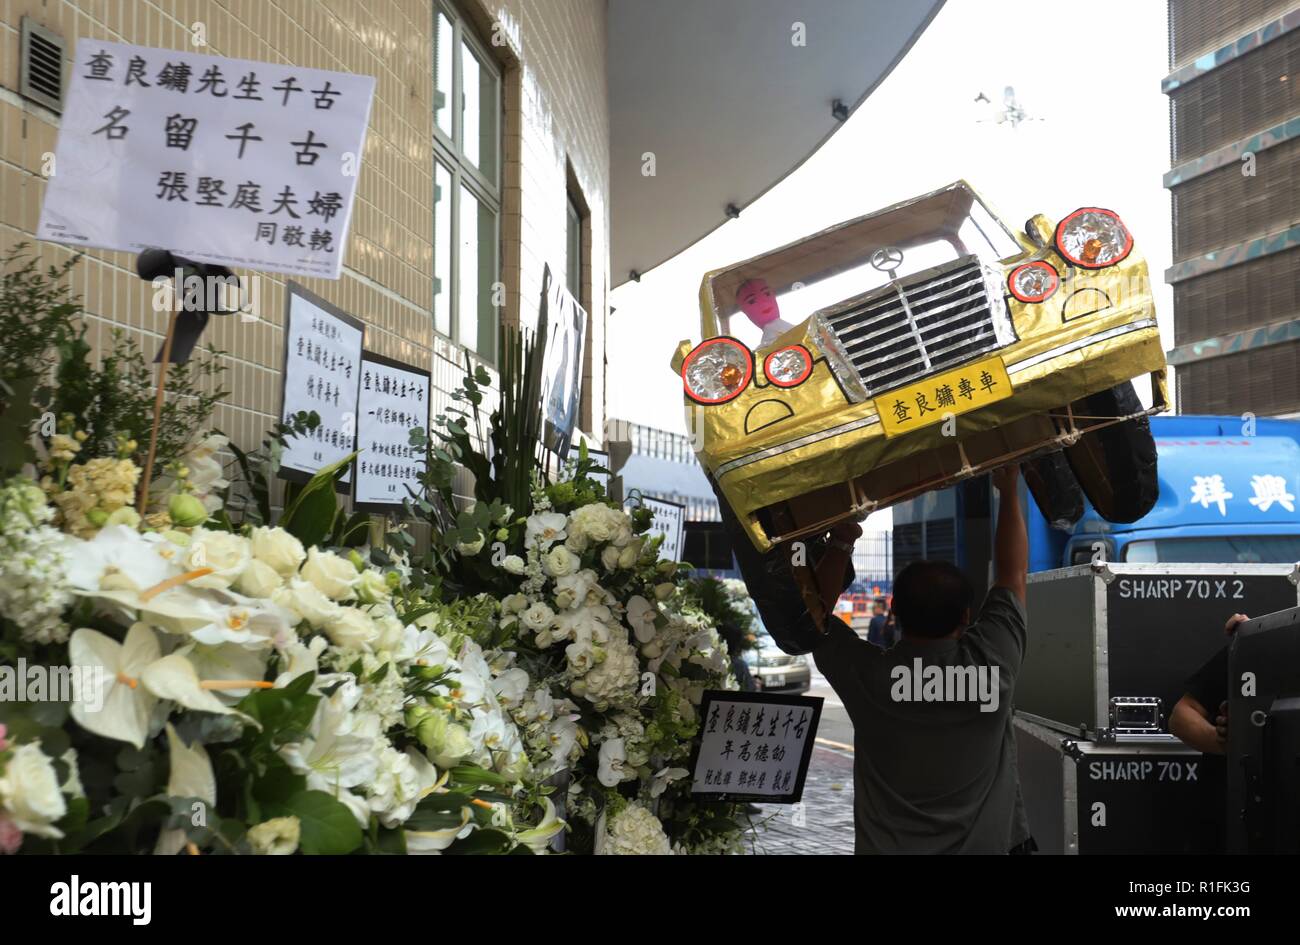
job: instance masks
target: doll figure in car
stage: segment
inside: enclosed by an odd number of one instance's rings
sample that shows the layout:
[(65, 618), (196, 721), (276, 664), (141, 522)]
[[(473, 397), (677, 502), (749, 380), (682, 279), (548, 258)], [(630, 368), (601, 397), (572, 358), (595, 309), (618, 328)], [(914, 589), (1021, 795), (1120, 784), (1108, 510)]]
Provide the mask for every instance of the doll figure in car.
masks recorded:
[(762, 330), (762, 337), (758, 347), (762, 348), (774, 343), (778, 337), (795, 326), (783, 320), (780, 316), (779, 306), (774, 294), (766, 281), (761, 278), (752, 278), (742, 283), (737, 290), (737, 302), (741, 309), (753, 324)]

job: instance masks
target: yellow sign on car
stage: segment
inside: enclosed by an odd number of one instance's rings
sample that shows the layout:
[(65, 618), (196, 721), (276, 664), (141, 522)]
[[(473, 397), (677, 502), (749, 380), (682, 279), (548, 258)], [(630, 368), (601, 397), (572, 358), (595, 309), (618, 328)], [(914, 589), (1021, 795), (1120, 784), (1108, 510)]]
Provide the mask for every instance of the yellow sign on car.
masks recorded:
[(987, 405), (1010, 396), (1013, 391), (1002, 357), (991, 357), (945, 372), (877, 397), (874, 403), (886, 436), (902, 434)]

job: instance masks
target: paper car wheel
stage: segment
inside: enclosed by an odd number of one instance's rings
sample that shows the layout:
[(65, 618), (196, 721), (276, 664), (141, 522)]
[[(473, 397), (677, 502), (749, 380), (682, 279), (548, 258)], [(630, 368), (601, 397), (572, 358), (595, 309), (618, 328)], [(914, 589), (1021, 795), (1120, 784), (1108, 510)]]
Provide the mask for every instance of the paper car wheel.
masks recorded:
[(1081, 518), (1084, 511), (1084, 494), (1063, 453), (1056, 451), (1021, 463), (1022, 474), (1030, 493), (1041, 513), (1051, 527), (1067, 531)]
[(1076, 401), (1071, 408), (1081, 417), (1107, 417), (1130, 416), (1128, 420), (1097, 429), (1082, 436), (1078, 442), (1065, 450), (1066, 459), (1082, 490), (1098, 513), (1109, 522), (1131, 523), (1147, 514), (1158, 499), (1157, 456), (1148, 416), (1132, 416), (1143, 409), (1130, 381), (1120, 385)]

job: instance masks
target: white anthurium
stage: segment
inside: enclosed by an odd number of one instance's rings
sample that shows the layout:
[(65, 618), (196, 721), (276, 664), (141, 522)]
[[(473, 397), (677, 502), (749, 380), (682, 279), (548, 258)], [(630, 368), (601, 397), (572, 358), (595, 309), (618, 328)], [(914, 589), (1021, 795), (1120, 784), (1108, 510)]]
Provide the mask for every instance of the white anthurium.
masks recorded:
[[(222, 643), (217, 645), (191, 645), (180, 651), (193, 665), (199, 676), (207, 682), (249, 682), (262, 679), (265, 673), (270, 652), (260, 649), (251, 649), (235, 643)], [(219, 700), (233, 704), (255, 690), (251, 686), (213, 690)]]
[(656, 606), (640, 595), (635, 595), (628, 600), (626, 618), (638, 642), (644, 644), (653, 640), (656, 634), (655, 620), (659, 612)]
[(124, 524), (105, 526), (88, 542), (65, 535), (65, 557), (68, 581), (72, 588), (84, 591), (97, 591), (106, 583), (139, 590), (154, 586), (181, 572), (181, 549), (156, 533), (142, 533)]
[(71, 704), (70, 715), (81, 727), (97, 735), (126, 742), (138, 748), (142, 748), (149, 732), (149, 720), (158, 698), (138, 681), (145, 667), (159, 659), (160, 648), (154, 631), (143, 623), (135, 623), (128, 631), (122, 643), (94, 630), (83, 628), (74, 631), (69, 641), (69, 658), (74, 671), (73, 680), (96, 679), (100, 693), (78, 693)]
[(219, 714), (230, 714), (236, 711), (221, 702), (211, 690), (217, 688), (236, 688), (224, 684), (231, 682), (252, 683), (252, 680), (223, 681), (219, 684), (214, 683), (206, 684), (200, 679), (195, 667), (186, 656), (178, 652), (155, 661), (144, 667), (139, 676), (140, 684), (158, 698), (170, 700), (188, 709)]
[(660, 770), (654, 774), (650, 790), (651, 797), (656, 798), (663, 794), (671, 782), (684, 777), (689, 773), (688, 769), (677, 767), (668, 767)]
[(605, 741), (601, 744), (599, 755), (598, 780), (606, 787), (616, 787), (621, 781), (625, 779), (624, 768), (626, 760), (626, 751), (624, 739), (620, 738), (613, 738)]
[(554, 804), (549, 798), (542, 798), (545, 811), (544, 817), (537, 826), (517, 832), (516, 839), (531, 849), (534, 854), (545, 854), (552, 839), (566, 828), (566, 823), (558, 817)]
[[(196, 742), (191, 746), (185, 746), (169, 722), (165, 727), (169, 747), (170, 773), (166, 792), (168, 796), (180, 798), (196, 798), (208, 806), (207, 816), (215, 817), (216, 794), (215, 776), (207, 752), (201, 743)], [(154, 852), (159, 855), (175, 855), (185, 844), (185, 832), (177, 827), (163, 831), (158, 838)]]
[(568, 521), (564, 514), (556, 512), (543, 512), (527, 517), (525, 531), (525, 546), (529, 548), (539, 547), (544, 551), (557, 541), (563, 540), (566, 536), (566, 528)]

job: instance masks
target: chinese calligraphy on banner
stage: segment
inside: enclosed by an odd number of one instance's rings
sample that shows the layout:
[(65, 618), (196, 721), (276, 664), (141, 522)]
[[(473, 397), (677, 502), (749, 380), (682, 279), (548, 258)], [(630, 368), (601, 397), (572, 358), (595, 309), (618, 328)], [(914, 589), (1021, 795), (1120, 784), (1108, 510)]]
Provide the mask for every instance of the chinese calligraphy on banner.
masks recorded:
[[(663, 534), (664, 538), (659, 550), (659, 559), (667, 561), (681, 561), (686, 509), (684, 505), (666, 500), (642, 496), (639, 503), (654, 513), (646, 538), (651, 538)], [(628, 507), (629, 511), (636, 506), (634, 502)]]
[(947, 418), (970, 411), (1011, 396), (1012, 386), (1001, 357), (993, 357), (936, 375), (876, 398), (874, 403), (886, 436), (892, 436), (942, 421)]
[[(291, 281), (288, 285), (285, 336), (286, 346), (282, 416), (285, 421), (300, 411), (315, 411), (322, 422), (309, 436), (289, 438), (281, 460), (281, 470), (299, 474), (288, 478), (303, 478), (353, 452), (358, 414), (358, 387), (361, 377), (364, 325)], [(340, 482), (350, 482), (351, 468), (340, 478)]]
[(749, 799), (780, 803), (794, 803), (800, 800), (823, 702), (822, 698), (729, 691), (706, 691), (701, 706), (701, 736), (692, 771), (693, 781), (692, 794), (721, 794), (733, 799)]
[(373, 77), (114, 43), (83, 37), (78, 40), (68, 96), (37, 235), (44, 240), (128, 251), (159, 247), (196, 260), (277, 272), (335, 279), (339, 278), (374, 87)]
[(418, 477), (423, 468), (423, 451), (409, 445), (409, 431), (416, 427), (429, 430), (430, 375), (412, 367), (369, 352), (364, 352), (359, 404), (357, 476), (354, 498), (355, 507), (361, 510), (400, 507), (405, 499), (423, 494)]

